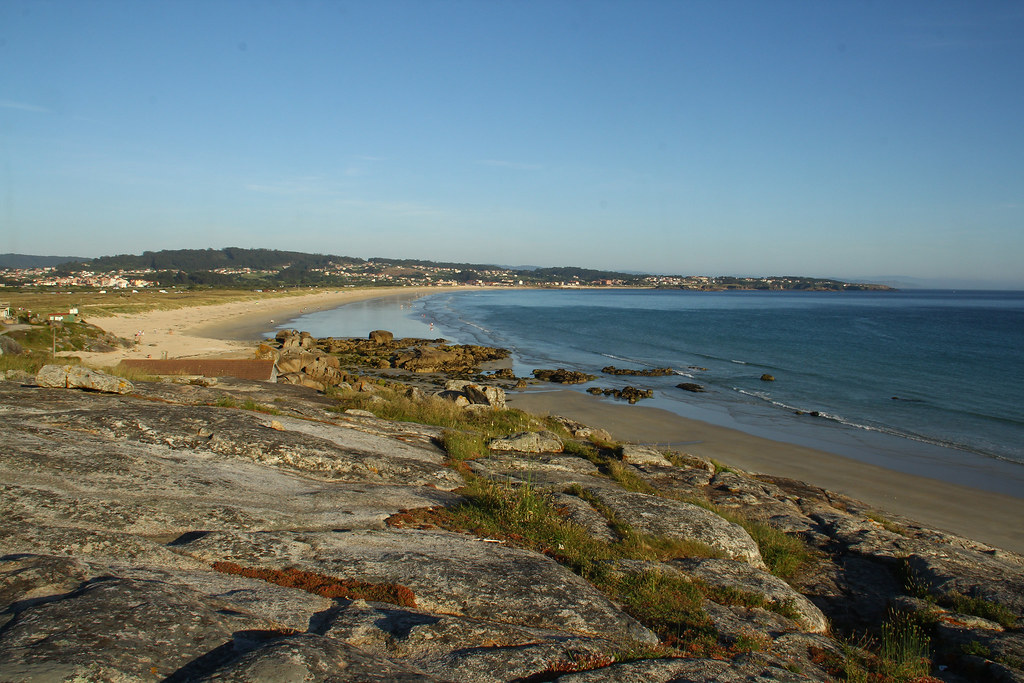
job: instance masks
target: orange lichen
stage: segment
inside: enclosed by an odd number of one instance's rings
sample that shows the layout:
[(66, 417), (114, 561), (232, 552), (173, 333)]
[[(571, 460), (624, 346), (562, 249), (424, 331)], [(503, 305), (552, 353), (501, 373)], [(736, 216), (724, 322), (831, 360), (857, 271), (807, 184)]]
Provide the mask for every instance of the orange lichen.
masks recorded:
[(280, 586), (296, 588), (328, 598), (361, 599), (392, 604), (407, 607), (416, 607), (414, 591), (397, 583), (372, 583), (351, 579), (340, 579), (327, 575), (290, 568), (281, 570), (268, 568), (246, 567), (230, 562), (214, 562), (212, 568), (219, 572), (263, 580)]

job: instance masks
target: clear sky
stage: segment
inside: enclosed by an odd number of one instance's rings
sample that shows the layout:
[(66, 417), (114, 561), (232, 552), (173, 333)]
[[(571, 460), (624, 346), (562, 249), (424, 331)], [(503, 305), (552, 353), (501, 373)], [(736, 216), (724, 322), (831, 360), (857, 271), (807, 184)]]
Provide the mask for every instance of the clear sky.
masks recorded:
[(977, 279), (1024, 288), (1024, 2), (877, 1), (465, 1), (0, 0), (0, 252), (93, 256), (170, 248), (265, 247), (366, 257), (381, 256), (520, 265), (562, 265), (689, 274), (793, 274), (854, 278), (896, 275)]

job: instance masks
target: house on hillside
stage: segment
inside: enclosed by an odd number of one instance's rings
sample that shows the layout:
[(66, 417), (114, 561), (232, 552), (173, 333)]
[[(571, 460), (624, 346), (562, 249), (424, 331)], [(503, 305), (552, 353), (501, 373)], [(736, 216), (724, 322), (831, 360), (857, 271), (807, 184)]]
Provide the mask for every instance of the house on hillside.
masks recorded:
[(73, 323), (78, 322), (78, 315), (79, 311), (77, 307), (71, 307), (67, 313), (52, 313), (48, 315), (48, 322), (53, 323)]

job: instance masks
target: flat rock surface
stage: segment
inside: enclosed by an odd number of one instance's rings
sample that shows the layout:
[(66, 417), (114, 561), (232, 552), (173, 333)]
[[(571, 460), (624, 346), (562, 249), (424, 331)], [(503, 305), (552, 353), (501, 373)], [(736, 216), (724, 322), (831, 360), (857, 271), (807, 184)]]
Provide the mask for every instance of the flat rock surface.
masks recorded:
[(724, 553), (731, 558), (747, 562), (758, 567), (764, 567), (758, 546), (743, 528), (697, 505), (652, 495), (609, 488), (592, 488), (588, 492), (619, 515), (623, 521), (638, 531), (651, 534), (660, 534), (685, 540), (696, 540)]
[[(377, 531), (289, 533), (210, 533), (178, 546), (179, 551), (206, 562), (225, 560), (241, 563), (257, 557), (261, 566), (280, 568), (287, 566), (375, 583), (396, 583), (412, 589), (418, 606), (428, 610), (528, 626), (554, 628), (578, 634), (657, 642), (650, 632), (625, 615), (584, 580), (545, 556), (460, 534), (438, 531), (393, 530)], [(505, 571), (509, 567), (517, 567), (515, 572)]]
[[(801, 482), (724, 470), (703, 459), (641, 447), (623, 448), (628, 491), (608, 467), (545, 444), (540, 453), (494, 452), (466, 463), (464, 469), (505, 487), (532, 486), (575, 528), (607, 550), (628, 539), (628, 527), (653, 537), (700, 541), (727, 558), (632, 559), (599, 566), (639, 580), (652, 568), (707, 587), (696, 602), (705, 618), (715, 654), (651, 658), (659, 639), (621, 594), (606, 594), (561, 563), (557, 543), (536, 553), (512, 534), (498, 540), (433, 528), (391, 528), (388, 518), (415, 519), (416, 509), (456, 508), (470, 495), (460, 470), (446, 464), (440, 428), (343, 413), (336, 402), (305, 387), (222, 379), (214, 385), (137, 382), (129, 395), (0, 383), (0, 680), (221, 681), (813, 681), (834, 679), (844, 654), (832, 632), (873, 633), (895, 608), (931, 621), (930, 636), (955, 680), (1022, 680), (1024, 600), (1024, 558), (903, 519), (885, 519), (859, 502)], [(765, 571), (760, 547), (743, 527), (679, 498), (702, 499), (804, 540), (813, 550), (807, 565), (789, 584)], [(354, 586), (377, 591), (396, 604), (345, 592)]]

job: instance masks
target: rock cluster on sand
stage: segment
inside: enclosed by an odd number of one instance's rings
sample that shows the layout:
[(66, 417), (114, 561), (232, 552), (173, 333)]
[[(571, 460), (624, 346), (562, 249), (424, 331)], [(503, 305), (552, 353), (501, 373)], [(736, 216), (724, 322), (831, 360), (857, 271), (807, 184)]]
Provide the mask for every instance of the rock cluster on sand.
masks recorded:
[(644, 389), (631, 386), (627, 386), (622, 388), (606, 388), (592, 387), (587, 390), (589, 394), (598, 395), (611, 396), (615, 398), (626, 400), (631, 404), (635, 404), (639, 400), (653, 397), (653, 391), (649, 389)]
[(505, 391), (499, 387), (484, 385), (467, 380), (448, 380), (445, 385), (445, 389), (437, 394), (440, 398), (444, 398), (464, 407), (486, 407), (494, 409), (504, 409), (506, 405), (506, 398)]
[(612, 366), (607, 366), (602, 369), (602, 373), (606, 374), (617, 375), (644, 376), (650, 377), (663, 376), (670, 376), (676, 374), (672, 368), (623, 369)]
[[(626, 444), (617, 463), (635, 484), (627, 490), (601, 466), (539, 432), (465, 463), (475, 475), (507, 487), (529, 486), (548, 495), (564, 516), (595, 539), (614, 543), (626, 524), (638, 534), (700, 542), (709, 553), (666, 560), (616, 560), (605, 567), (610, 576), (669, 576), (710, 587), (701, 607), (723, 660), (676, 651), (673, 658), (656, 658), (659, 638), (641, 619), (560, 562), (558, 547), (543, 553), (471, 534), (397, 523), (409, 510), (455, 508), (462, 500), (463, 474), (447, 465), (439, 428), (342, 414), (330, 400), (304, 387), (224, 379), (215, 387), (137, 381), (132, 394), (85, 392), (0, 381), (0, 414), (5, 442), (0, 459), (0, 680), (57, 680), (212, 681), (816, 681), (841, 678), (842, 647), (832, 635), (874, 629), (893, 609), (929, 618), (943, 662), (966, 680), (1021, 680), (1024, 641), (1019, 628), (956, 612), (964, 603), (922, 600), (921, 596), (966, 596), (1000, 606), (1009, 615), (1024, 616), (1024, 558), (899, 519), (875, 521), (861, 503), (800, 482), (724, 470), (703, 459)], [(792, 585), (765, 571), (768, 558), (746, 528), (707, 507), (751, 516), (774, 529), (808, 540), (817, 554), (804, 575)], [(586, 426), (563, 419), (571, 434), (585, 434)], [(313, 352), (299, 337), (297, 352)]]
[(331, 338), (317, 339), (308, 333), (294, 330), (282, 330), (277, 333), (274, 342), (261, 344), (256, 357), (277, 360), (280, 383), (297, 384), (323, 391), (326, 387), (352, 382), (353, 378), (342, 370), (342, 359), (351, 364), (378, 369), (391, 368), (401, 369), (416, 373), (462, 372), (477, 371), (483, 363), (508, 357), (509, 352), (504, 349), (471, 345), (446, 345), (443, 340), (395, 339), (392, 333), (384, 330), (374, 330), (366, 339), (344, 338)]
[(594, 380), (596, 376), (578, 371), (569, 370), (562, 368), (556, 369), (536, 369), (532, 371), (533, 376), (538, 380), (565, 384), (579, 384), (588, 382)]

